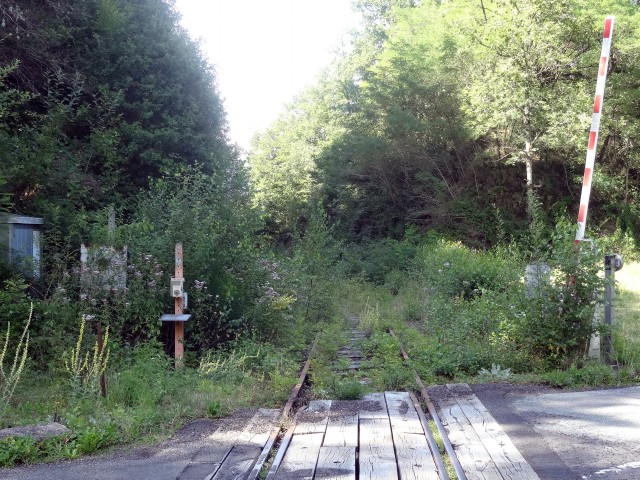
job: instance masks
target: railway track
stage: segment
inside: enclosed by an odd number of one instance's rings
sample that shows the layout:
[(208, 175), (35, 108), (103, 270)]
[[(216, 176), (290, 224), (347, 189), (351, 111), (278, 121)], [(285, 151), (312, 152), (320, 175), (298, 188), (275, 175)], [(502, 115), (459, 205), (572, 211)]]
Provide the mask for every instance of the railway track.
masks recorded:
[[(243, 424), (230, 428), (224, 425), (210, 437), (211, 444), (199, 451), (177, 480), (448, 480), (450, 476), (462, 480), (537, 480), (537, 476), (467, 384), (451, 384), (428, 388), (414, 369), (415, 392), (396, 392), (370, 393), (357, 400), (310, 400), (305, 393), (312, 369), (312, 358), (324, 351), (337, 352), (338, 358), (329, 363), (337, 378), (352, 382), (357, 379), (366, 384), (372, 362), (363, 356), (364, 333), (358, 329), (358, 319), (352, 318), (349, 322), (344, 344), (338, 347), (330, 332), (322, 332), (334, 341), (328, 351), (325, 342), (314, 341), (295, 386), (282, 410), (261, 409)], [(408, 354), (393, 331), (389, 330), (387, 334), (396, 338), (405, 368), (411, 368)], [(443, 447), (444, 457), (431, 430), (434, 424)], [(431, 401), (430, 390), (437, 402)]]
[[(355, 464), (339, 473), (332, 469), (333, 473), (328, 475), (319, 471), (313, 472), (308, 476), (299, 469), (292, 475), (291, 471), (282, 473), (282, 465), (299, 425), (305, 425), (305, 432), (323, 428), (309, 420), (315, 416), (324, 418), (323, 414), (327, 414), (327, 424), (331, 422), (332, 413), (343, 428), (342, 423), (356, 425), (356, 435), (364, 435), (362, 421), (354, 420), (353, 410), (364, 406), (366, 410), (356, 414), (366, 420), (369, 415), (376, 416), (370, 410), (375, 401), (386, 405), (380, 411), (391, 408), (395, 401), (405, 416), (411, 407), (419, 421), (419, 429), (414, 435), (423, 434), (426, 439), (423, 451), (419, 453), (424, 457), (428, 454), (433, 463), (432, 474), (423, 476), (418, 473), (410, 478), (437, 478), (443, 480), (448, 480), (449, 476), (435, 439), (429, 427), (428, 417), (435, 423), (457, 477), (461, 480), (466, 480), (466, 477), (436, 410), (428, 395), (426, 388), (417, 372), (413, 371), (423, 402), (427, 405), (428, 415), (423, 411), (421, 402), (412, 392), (400, 397), (390, 391), (382, 397), (378, 394), (366, 396), (364, 402), (352, 401), (333, 402), (329, 401), (315, 401), (293, 413), (300, 394), (308, 380), (311, 360), (316, 347), (316, 339), (310, 350), (297, 382), (281, 413), (280, 417), (261, 453), (246, 479), (255, 480), (262, 478), (269, 480), (303, 478), (332, 478), (341, 479), (354, 478), (386, 478), (367, 471), (362, 465), (362, 455), (356, 441), (355, 446)], [(367, 337), (358, 327), (358, 319), (354, 317), (349, 320), (348, 342), (338, 350), (339, 359), (334, 362), (334, 366), (347, 364), (347, 372), (351, 373), (359, 371), (363, 365), (362, 341)], [(394, 462), (393, 471), (389, 478), (397, 478), (396, 473), (402, 468)], [(407, 362), (409, 358), (402, 346), (398, 352)], [(316, 434), (328, 435), (329, 426)], [(416, 471), (416, 465), (411, 465), (411, 469)], [(343, 440), (347, 444), (353, 440)], [(366, 375), (362, 382), (367, 383)], [(348, 431), (348, 425), (343, 432)]]

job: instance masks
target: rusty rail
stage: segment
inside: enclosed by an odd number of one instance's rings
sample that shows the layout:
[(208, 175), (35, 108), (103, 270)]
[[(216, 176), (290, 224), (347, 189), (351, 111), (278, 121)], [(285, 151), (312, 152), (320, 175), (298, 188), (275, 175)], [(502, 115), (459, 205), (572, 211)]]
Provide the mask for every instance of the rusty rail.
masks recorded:
[[(435, 407), (428, 394), (425, 386), (417, 372), (414, 369), (414, 374), (416, 383), (420, 389), (420, 393), (423, 400), (426, 404), (430, 415), (434, 422), (442, 439), (446, 451), (449, 457), (455, 472), (459, 480), (467, 480), (466, 475), (455, 453), (453, 446), (449, 440), (443, 425), (438, 415)], [(393, 331), (394, 330), (388, 329), (389, 333), (400, 343), (400, 350), (405, 362), (409, 362), (411, 360), (399, 339)], [(444, 475), (448, 474), (443, 470)]]
[[(306, 380), (310, 366), (310, 362), (317, 343), (317, 337), (309, 350), (307, 359), (299, 376), (298, 381), (293, 388), (289, 397), (281, 413), (278, 421), (272, 431), (269, 438), (255, 464), (246, 480), (257, 480), (260, 473), (269, 456), (270, 453), (288, 418), (295, 402), (303, 385)], [(291, 427), (289, 430), (294, 431)]]

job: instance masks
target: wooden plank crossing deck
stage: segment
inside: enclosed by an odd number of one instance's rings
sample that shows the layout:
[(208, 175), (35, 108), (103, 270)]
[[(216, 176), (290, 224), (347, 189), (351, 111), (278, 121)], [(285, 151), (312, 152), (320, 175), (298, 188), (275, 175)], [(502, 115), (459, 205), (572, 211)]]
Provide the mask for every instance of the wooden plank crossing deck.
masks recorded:
[(445, 394), (438, 399), (439, 415), (447, 431), (449, 439), (454, 446), (459, 460), (464, 470), (468, 480), (538, 480), (538, 476), (528, 464), (506, 434), (480, 401), (473, 393), (468, 384), (451, 384), (446, 386)]
[[(284, 442), (278, 455), (282, 461), (276, 462), (266, 478), (276, 480), (435, 480), (448, 477), (439, 474), (414, 402), (407, 392), (387, 392), (370, 394), (357, 401), (314, 401), (296, 415), (293, 431), (286, 433), (291, 442)], [(441, 418), (468, 480), (537, 480), (537, 476), (501, 428), (465, 383), (441, 387), (437, 402)], [(246, 480), (257, 459), (278, 416), (278, 410), (260, 410), (254, 415), (234, 424), (221, 426), (210, 438), (211, 443), (197, 452), (177, 480)]]
[(191, 461), (178, 477), (178, 480), (235, 480), (246, 479), (267, 440), (270, 431), (274, 426), (280, 411), (276, 409), (259, 409), (256, 413), (243, 419), (238, 419), (232, 424), (224, 424), (209, 436), (209, 444), (197, 451)]
[(312, 479), (331, 480), (435, 480), (439, 478), (422, 425), (409, 394), (405, 392), (387, 392), (366, 395), (362, 400), (352, 401), (312, 402), (306, 410), (299, 412), (292, 439), (276, 472), (269, 473), (274, 480)]

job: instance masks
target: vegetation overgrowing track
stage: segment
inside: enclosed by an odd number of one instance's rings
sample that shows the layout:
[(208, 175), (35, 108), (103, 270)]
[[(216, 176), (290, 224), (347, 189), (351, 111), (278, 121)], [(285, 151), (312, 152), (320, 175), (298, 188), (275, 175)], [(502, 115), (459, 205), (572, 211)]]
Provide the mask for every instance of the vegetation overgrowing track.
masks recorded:
[[(466, 476), (463, 469), (458, 460), (453, 447), (447, 435), (441, 420), (438, 415), (435, 407), (429, 396), (425, 386), (417, 371), (414, 370), (415, 381), (420, 390), (420, 394), (423, 401), (427, 406), (429, 414), (434, 422), (436, 426), (452, 465), (459, 480), (466, 480)], [(404, 347), (400, 343), (400, 350), (405, 362), (408, 362), (410, 359)], [(425, 430), (430, 445), (435, 444), (435, 440), (431, 434)], [(398, 338), (392, 329), (389, 329), (389, 333), (395, 338)], [(439, 471), (445, 471), (444, 469)]]
[(309, 351), (308, 356), (299, 375), (297, 383), (295, 384), (287, 401), (284, 406), (277, 423), (270, 435), (268, 440), (255, 465), (249, 475), (247, 480), (257, 480), (270, 455), (273, 450), (280, 435), (287, 424), (289, 418), (292, 410), (307, 379), (313, 353), (317, 344), (317, 337)]
[[(297, 381), (266, 444), (247, 479), (256, 480), (263, 478), (269, 479), (274, 478), (292, 438), (296, 424), (297, 414), (293, 412), (298, 410), (306, 403), (301, 393), (310, 386), (309, 374), (311, 369), (311, 364), (318, 342), (317, 336), (310, 349)], [(449, 476), (437, 442), (429, 427), (429, 417), (435, 424), (447, 455), (458, 479), (466, 480), (466, 476), (457, 458), (454, 450), (434, 405), (428, 395), (425, 384), (414, 368), (413, 373), (416, 386), (420, 389), (421, 403), (413, 392), (409, 392), (414, 407), (418, 413), (432, 455), (441, 479), (448, 480)], [(333, 363), (337, 370), (340, 364), (339, 358), (348, 361), (348, 372), (358, 371), (363, 361), (362, 350), (359, 345), (366, 335), (358, 328), (358, 321), (352, 318), (349, 323), (349, 343), (338, 350), (339, 359)], [(405, 362), (405, 368), (409, 368), (408, 363), (410, 359), (404, 347), (400, 344), (400, 352)], [(390, 328), (387, 332), (399, 342), (398, 338)], [(422, 405), (426, 405), (428, 410), (428, 418), (423, 411)]]
[[(222, 93), (217, 91), (215, 73), (183, 27), (178, 9), (165, 0), (0, 1), (0, 216), (6, 232), (25, 221), (36, 223), (41, 242), (23, 238), (30, 255), (14, 257), (9, 232), (0, 238), (0, 331), (6, 340), (0, 366), (19, 365), (9, 383), (0, 381), (0, 427), (10, 427), (55, 419), (70, 426), (72, 434), (45, 440), (0, 440), (0, 467), (73, 458), (111, 446), (153, 441), (202, 416), (218, 418), (240, 409), (282, 405), (295, 381), (301, 343), (320, 319), (343, 319), (357, 311), (375, 333), (362, 344), (369, 360), (350, 347), (336, 362), (337, 343), (348, 329), (327, 323), (312, 367), (314, 398), (357, 398), (364, 390), (395, 391), (414, 388), (410, 365), (403, 366), (396, 341), (380, 327), (386, 322), (400, 332), (421, 376), (431, 383), (479, 375), (529, 375), (555, 386), (610, 386), (640, 382), (640, 281), (632, 280), (612, 334), (616, 368), (585, 360), (585, 348), (593, 331), (593, 291), (601, 286), (602, 259), (596, 244), (585, 249), (576, 264), (574, 215), (576, 179), (582, 177), (584, 142), (580, 120), (591, 104), (604, 15), (616, 15), (615, 60), (609, 73), (617, 121), (603, 123), (598, 175), (599, 197), (591, 207), (592, 238), (606, 251), (624, 253), (626, 265), (618, 279), (632, 271), (628, 261), (639, 259), (640, 230), (639, 147), (635, 139), (640, 122), (635, 94), (640, 65), (640, 10), (630, 1), (577, 2), (515, 1), (529, 13), (524, 15), (509, 2), (495, 2), (489, 11), (467, 2), (407, 2), (358, 1), (363, 26), (317, 83), (301, 94), (243, 156), (230, 139)], [(172, 253), (176, 242), (184, 242), (185, 286), (191, 303), (184, 369), (176, 370), (166, 353), (176, 349), (159, 317), (175, 300), (167, 295), (175, 265)], [(87, 370), (78, 362), (100, 347), (94, 331), (108, 326), (110, 353)], [(528, 266), (549, 271), (533, 299), (522, 274)], [(81, 242), (89, 247), (86, 263), (78, 257)], [(514, 160), (529, 166), (527, 179)], [(540, 48), (524, 48), (532, 37)], [(102, 372), (108, 388), (100, 390)], [(293, 414), (283, 411), (282, 424)]]

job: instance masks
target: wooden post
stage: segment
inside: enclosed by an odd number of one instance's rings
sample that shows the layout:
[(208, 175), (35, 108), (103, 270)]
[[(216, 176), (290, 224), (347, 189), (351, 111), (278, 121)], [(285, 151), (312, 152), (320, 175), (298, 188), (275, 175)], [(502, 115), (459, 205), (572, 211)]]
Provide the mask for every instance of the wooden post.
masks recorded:
[[(184, 322), (180, 321), (175, 321), (175, 345), (174, 350), (175, 364), (176, 368), (180, 368), (183, 366), (184, 346)], [(183, 247), (181, 243), (177, 243), (175, 247), (175, 278), (184, 278), (183, 263)], [(184, 312), (183, 299), (182, 296), (174, 298), (175, 304), (175, 315), (182, 315)]]

